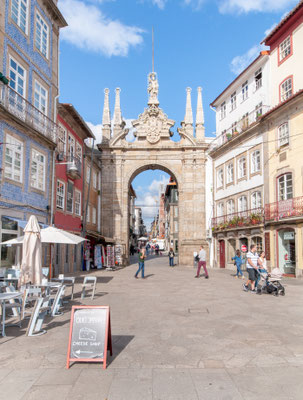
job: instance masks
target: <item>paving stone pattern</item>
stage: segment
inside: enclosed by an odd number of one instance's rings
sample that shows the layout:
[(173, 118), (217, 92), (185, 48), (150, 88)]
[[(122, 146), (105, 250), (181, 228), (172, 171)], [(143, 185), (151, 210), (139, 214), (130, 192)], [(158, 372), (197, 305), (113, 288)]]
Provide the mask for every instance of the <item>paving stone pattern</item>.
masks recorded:
[[(303, 282), (285, 279), (286, 296), (277, 298), (269, 295), (259, 296), (241, 291), (242, 281), (234, 278), (230, 271), (210, 270), (210, 280), (194, 278), (194, 268), (168, 267), (168, 257), (158, 257), (146, 262), (146, 280), (134, 279), (136, 264), (116, 272), (95, 271), (90, 273), (98, 276), (97, 294), (93, 302), (87, 297), (82, 304), (110, 305), (111, 311), (114, 356), (109, 358), (109, 367), (105, 371), (100, 364), (75, 363), (69, 370), (65, 370), (71, 302), (66, 307), (64, 315), (51, 320), (47, 320), (45, 326), (48, 332), (44, 336), (29, 338), (25, 337), (26, 323), (21, 331), (17, 328), (7, 328), (7, 338), (0, 338), (0, 399), (11, 400), (55, 399), (80, 400), (204, 400), (273, 399), (294, 400), (303, 398), (303, 323), (302, 318)], [(82, 277), (77, 278), (76, 295), (73, 304), (80, 304), (80, 284)]]

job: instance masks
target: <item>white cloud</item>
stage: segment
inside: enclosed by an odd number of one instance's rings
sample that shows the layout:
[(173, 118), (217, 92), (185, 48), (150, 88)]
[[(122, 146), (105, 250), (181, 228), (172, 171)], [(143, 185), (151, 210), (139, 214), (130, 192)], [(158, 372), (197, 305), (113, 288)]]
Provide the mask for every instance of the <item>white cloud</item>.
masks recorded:
[(184, 4), (187, 6), (192, 6), (195, 10), (199, 10), (205, 2), (207, 0), (184, 0)]
[(152, 0), (152, 3), (157, 6), (161, 9), (165, 9), (164, 8), (166, 4), (167, 0)]
[(237, 75), (241, 73), (259, 54), (260, 52), (263, 48), (261, 45), (256, 45), (251, 48), (244, 54), (233, 58), (230, 65), (230, 68), (233, 73)]
[(97, 53), (101, 53), (107, 56), (126, 56), (130, 48), (139, 45), (143, 42), (142, 34), (143, 30), (138, 27), (126, 25), (119, 21), (108, 18), (102, 12), (96, 5), (86, 3), (80, 0), (59, 0), (59, 6), (66, 19), (69, 26), (63, 29), (60, 35), (63, 40), (72, 44), (81, 49)]
[(248, 13), (253, 11), (258, 12), (271, 12), (280, 11), (286, 8), (288, 8), (297, 3), (298, 0), (222, 0), (219, 6), (220, 12), (225, 13), (231, 13), (235, 12), (240, 13)]
[(153, 180), (151, 184), (150, 184), (148, 188), (149, 192), (153, 193), (154, 194), (159, 194), (160, 188), (161, 190), (161, 184), (163, 188), (165, 188), (169, 181), (169, 178), (168, 178), (163, 175), (162, 175), (160, 179), (156, 180)]

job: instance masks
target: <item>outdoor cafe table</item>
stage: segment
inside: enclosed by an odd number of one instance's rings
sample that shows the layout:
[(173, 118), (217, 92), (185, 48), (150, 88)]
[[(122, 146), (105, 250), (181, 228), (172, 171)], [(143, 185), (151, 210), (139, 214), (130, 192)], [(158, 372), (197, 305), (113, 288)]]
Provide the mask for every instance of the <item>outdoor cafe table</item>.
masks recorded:
[(22, 297), (22, 293), (18, 292), (13, 292), (9, 293), (0, 293), (0, 299), (2, 314), (2, 335), (3, 337), (6, 336), (5, 333), (5, 323), (6, 305), (5, 303), (10, 300), (20, 298)]

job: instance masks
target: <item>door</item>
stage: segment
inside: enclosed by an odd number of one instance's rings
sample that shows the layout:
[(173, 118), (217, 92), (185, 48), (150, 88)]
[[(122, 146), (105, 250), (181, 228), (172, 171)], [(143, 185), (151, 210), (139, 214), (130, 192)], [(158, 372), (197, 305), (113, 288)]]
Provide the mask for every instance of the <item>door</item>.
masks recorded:
[(225, 268), (225, 241), (223, 240), (221, 241), (219, 241), (220, 257), (220, 268)]

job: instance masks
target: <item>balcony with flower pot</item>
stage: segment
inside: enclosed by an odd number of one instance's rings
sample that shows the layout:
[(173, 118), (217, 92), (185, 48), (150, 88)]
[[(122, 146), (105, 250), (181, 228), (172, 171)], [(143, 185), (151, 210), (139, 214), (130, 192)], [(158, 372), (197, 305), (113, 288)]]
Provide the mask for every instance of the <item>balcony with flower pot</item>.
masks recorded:
[(258, 208), (256, 209), (248, 210), (216, 217), (212, 219), (212, 232), (224, 231), (229, 230), (240, 229), (244, 227), (250, 227), (263, 225), (264, 219), (264, 208)]

